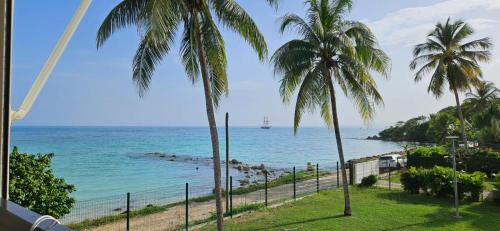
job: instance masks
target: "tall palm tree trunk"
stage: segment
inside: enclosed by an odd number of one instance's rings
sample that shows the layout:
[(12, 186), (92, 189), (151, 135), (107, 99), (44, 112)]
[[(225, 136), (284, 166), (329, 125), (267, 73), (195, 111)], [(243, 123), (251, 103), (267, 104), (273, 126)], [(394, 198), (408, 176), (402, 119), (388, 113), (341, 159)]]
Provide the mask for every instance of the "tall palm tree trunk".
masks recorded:
[(461, 137), (464, 143), (464, 146), (466, 151), (468, 150), (468, 146), (467, 139), (465, 133), (465, 122), (460, 102), (458, 93), (456, 88), (454, 87), (453, 89), (457, 106), (457, 109), (459, 117), (461, 124)]
[(335, 90), (331, 79), (330, 72), (326, 71), (327, 72), (326, 76), (330, 94), (332, 111), (332, 115), (337, 146), (338, 150), (339, 158), (341, 166), (344, 196), (345, 205), (344, 210), (344, 216), (351, 216), (352, 213), (350, 203), (349, 187), (348, 186), (346, 169), (342, 144), (340, 132), (336, 103)]
[(203, 37), (200, 30), (200, 27), (196, 13), (194, 13), (193, 17), (197, 43), (198, 52), (201, 69), (202, 78), (204, 89), (205, 96), (206, 108), (210, 131), (213, 154), (215, 193), (216, 204), (217, 226), (217, 231), (223, 231), (223, 210), (221, 194), (221, 171), (219, 151), (219, 144), (218, 135), (214, 112), (214, 107), (212, 97), (211, 86), (209, 78), (208, 68), (206, 58), (205, 51), (202, 46), (203, 42)]

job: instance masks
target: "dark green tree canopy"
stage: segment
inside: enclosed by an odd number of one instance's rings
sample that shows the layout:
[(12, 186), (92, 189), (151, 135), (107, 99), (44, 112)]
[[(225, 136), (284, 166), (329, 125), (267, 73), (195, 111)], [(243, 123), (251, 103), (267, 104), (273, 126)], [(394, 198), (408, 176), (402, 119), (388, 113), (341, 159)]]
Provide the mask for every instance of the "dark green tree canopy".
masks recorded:
[(51, 167), (51, 163), (54, 153), (33, 155), (24, 153), (19, 153), (17, 147), (14, 147), (12, 154), (10, 156), (10, 188), (9, 194), (10, 200), (24, 207), (43, 215), (50, 215), (56, 218), (59, 218), (68, 213), (76, 201), (69, 195), (76, 190), (75, 186), (66, 183), (64, 179), (55, 176)]

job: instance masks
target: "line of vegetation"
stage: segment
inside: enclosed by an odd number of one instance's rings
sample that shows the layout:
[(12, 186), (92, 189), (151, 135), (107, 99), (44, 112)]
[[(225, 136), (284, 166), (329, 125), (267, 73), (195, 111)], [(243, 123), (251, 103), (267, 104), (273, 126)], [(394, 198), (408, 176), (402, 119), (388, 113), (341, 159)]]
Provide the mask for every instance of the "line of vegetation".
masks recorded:
[[(233, 195), (241, 195), (253, 192), (260, 190), (265, 189), (265, 182), (260, 181), (256, 183), (249, 185), (246, 187), (240, 187), (233, 190)], [(276, 187), (279, 186), (293, 183), (293, 173), (289, 173), (284, 175), (283, 175), (278, 178), (268, 181), (268, 188)], [(310, 169), (306, 170), (301, 170), (296, 172), (296, 182), (300, 182), (316, 178), (317, 177), (315, 169)], [(209, 195), (190, 199), (190, 201), (197, 202), (204, 202), (212, 200), (215, 198), (214, 195)], [(319, 171), (318, 174), (319, 177), (323, 177), (332, 173), (325, 171)], [(227, 193), (223, 190), (222, 194), (224, 197)]]
[[(469, 172), (481, 171), (485, 173), (489, 176), (499, 171), (500, 171), (500, 152), (493, 151), (490, 149), (470, 149), (466, 151), (460, 147), (457, 151), (457, 169)], [(452, 165), (449, 149), (445, 146), (433, 146), (431, 147), (419, 147), (409, 152), (407, 159), (408, 166), (430, 168), (437, 166), (451, 167)]]
[[(67, 225), (70, 228), (76, 230), (83, 230), (88, 228), (95, 227), (111, 223), (120, 220), (126, 219), (126, 212), (121, 212), (123, 213), (117, 214), (104, 216), (96, 219), (91, 219), (85, 220), (81, 222)], [(171, 204), (163, 205), (159, 206), (159, 205), (148, 206), (144, 208), (137, 210), (132, 210), (130, 213), (130, 218), (134, 218), (165, 211), (172, 207), (186, 203), (183, 201), (172, 203)]]
[[(95, 219), (90, 219), (77, 223), (66, 225), (70, 228), (77, 230), (81, 230), (107, 224), (121, 220), (126, 219), (126, 212), (123, 213), (105, 216)], [(153, 205), (137, 210), (131, 211), (130, 216), (132, 218), (148, 215), (165, 211), (172, 207), (184, 204), (186, 201), (181, 201), (165, 205)], [(263, 182), (259, 182), (245, 187), (241, 187), (233, 190), (233, 195), (240, 195), (264, 189), (266, 184)], [(293, 183), (293, 173), (289, 173), (275, 179), (268, 181), (268, 188), (276, 187), (282, 185)], [(311, 169), (307, 170), (301, 170), (296, 172), (296, 181), (300, 182), (316, 178), (316, 173), (315, 169)], [(242, 212), (256, 209), (257, 203), (233, 208), (233, 215)], [(215, 195), (211, 194), (212, 195), (203, 196), (189, 199), (189, 203), (207, 202), (215, 199)], [(331, 173), (325, 171), (319, 171), (319, 177), (325, 176)], [(201, 220), (190, 225), (194, 225), (210, 221), (210, 219)], [(222, 195), (226, 195), (224, 191)], [(215, 213), (213, 219), (215, 219)]]
[[(500, 91), (490, 82), (483, 82), (476, 88), (475, 92), (470, 92), (467, 94), (468, 98), (463, 101), (462, 105), (465, 122), (465, 134), (469, 140), (478, 140), (480, 145), (490, 147), (499, 148), (500, 140), (500, 99), (498, 96)], [(456, 106), (451, 106), (443, 109), (429, 116), (420, 116), (404, 121), (400, 121), (390, 127), (379, 132), (378, 136), (367, 138), (394, 141), (426, 142), (440, 144), (446, 142), (445, 137), (449, 135), (460, 135), (460, 121), (457, 112)]]

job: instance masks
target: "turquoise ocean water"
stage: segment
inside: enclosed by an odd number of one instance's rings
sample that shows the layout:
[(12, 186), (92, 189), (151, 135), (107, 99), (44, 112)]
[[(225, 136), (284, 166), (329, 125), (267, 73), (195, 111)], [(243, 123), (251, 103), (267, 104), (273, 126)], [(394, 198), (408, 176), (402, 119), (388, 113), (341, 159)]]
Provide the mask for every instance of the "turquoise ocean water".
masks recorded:
[[(18, 146), (21, 152), (36, 153), (54, 152), (53, 168), (57, 176), (65, 178), (67, 182), (76, 185), (77, 191), (72, 194), (78, 201), (133, 192), (169, 187), (177, 187), (187, 181), (193, 186), (213, 187), (213, 173), (209, 166), (196, 166), (192, 163), (169, 161), (145, 156), (145, 154), (154, 152), (197, 157), (208, 157), (212, 155), (208, 128), (200, 127), (23, 127), (12, 127), (11, 146)], [(294, 166), (305, 166), (307, 162), (318, 163), (322, 166), (332, 167), (338, 159), (334, 133), (324, 128), (301, 128), (295, 137), (292, 128), (274, 127), (268, 130), (246, 127), (230, 128), (230, 149), (231, 157), (249, 164), (260, 164), (280, 168), (290, 168)], [(378, 133), (378, 129), (354, 128), (343, 128), (342, 131), (345, 154), (347, 159), (389, 152), (403, 149), (400, 143), (369, 140), (363, 139)], [(225, 158), (225, 140), (224, 130), (220, 128), (219, 133), (221, 152), (221, 159)]]

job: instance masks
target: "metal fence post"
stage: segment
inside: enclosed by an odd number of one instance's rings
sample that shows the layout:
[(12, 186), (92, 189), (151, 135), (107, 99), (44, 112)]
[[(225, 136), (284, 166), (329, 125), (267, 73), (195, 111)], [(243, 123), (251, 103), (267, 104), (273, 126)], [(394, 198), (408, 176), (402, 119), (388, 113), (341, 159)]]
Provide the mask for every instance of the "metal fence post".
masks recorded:
[(266, 170), (265, 175), (265, 205), (267, 208), (268, 204), (268, 174)]
[(294, 165), (293, 170), (293, 197), (295, 201), (296, 198), (296, 169)]
[(339, 163), (337, 160), (336, 165), (336, 172), (337, 184), (337, 188), (339, 188)]
[(185, 230), (187, 231), (188, 229), (189, 223), (189, 219), (188, 215), (189, 213), (189, 209), (188, 192), (188, 183), (186, 183), (185, 194)]
[[(386, 169), (385, 167), (386, 173), (387, 171), (390, 175), (390, 164), (388, 160), (384, 161), (386, 162)], [(390, 182), (390, 179), (389, 180)]]
[(225, 181), (226, 185), (225, 190), (226, 190), (225, 195), (225, 202), (226, 213), (227, 213), (229, 209), (229, 204), (228, 206), (229, 200), (227, 193), (228, 195), (228, 187), (229, 181), (228, 183), (229, 169), (229, 131), (228, 122), (229, 116), (228, 112), (226, 112), (225, 121), (225, 125), (226, 143), (226, 177)]
[(127, 206), (126, 211), (126, 230), (129, 231), (130, 229), (130, 194), (131, 193), (127, 192), (127, 202), (126, 200), (127, 205), (125, 206)]
[(319, 165), (317, 162), (316, 167), (316, 183), (317, 193), (319, 193)]
[(233, 200), (232, 195), (233, 197), (233, 191), (232, 176), (230, 176), (230, 215), (232, 219), (233, 215)]
[(388, 174), (389, 180), (389, 189), (391, 189), (391, 171), (389, 168), (389, 176)]

